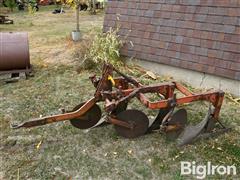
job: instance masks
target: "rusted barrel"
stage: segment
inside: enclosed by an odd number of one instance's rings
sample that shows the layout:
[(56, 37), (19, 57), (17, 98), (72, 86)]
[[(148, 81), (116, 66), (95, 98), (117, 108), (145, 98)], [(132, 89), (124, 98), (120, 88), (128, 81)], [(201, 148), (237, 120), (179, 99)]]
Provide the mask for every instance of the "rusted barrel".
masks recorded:
[(24, 32), (0, 32), (0, 74), (1, 72), (10, 71), (22, 71), (31, 69), (29, 53), (29, 51), (28, 34)]

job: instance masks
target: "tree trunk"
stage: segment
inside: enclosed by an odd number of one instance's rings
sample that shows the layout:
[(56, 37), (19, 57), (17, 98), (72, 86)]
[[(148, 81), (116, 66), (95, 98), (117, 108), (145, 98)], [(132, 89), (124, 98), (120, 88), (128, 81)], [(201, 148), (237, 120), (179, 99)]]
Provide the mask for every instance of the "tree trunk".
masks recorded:
[(79, 10), (80, 12), (79, 7), (81, 6), (77, 5), (76, 8), (76, 31), (80, 31), (79, 24)]
[(92, 0), (92, 14), (96, 14), (96, 1), (94, 0)]

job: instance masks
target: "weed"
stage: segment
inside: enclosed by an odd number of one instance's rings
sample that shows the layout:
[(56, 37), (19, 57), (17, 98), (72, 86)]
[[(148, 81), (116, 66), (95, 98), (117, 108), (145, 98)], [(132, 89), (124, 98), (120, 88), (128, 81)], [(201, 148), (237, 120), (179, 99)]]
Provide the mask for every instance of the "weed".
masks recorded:
[(96, 68), (100, 69), (104, 63), (110, 63), (117, 67), (121, 66), (123, 62), (121, 61), (120, 54), (120, 49), (123, 45), (123, 41), (120, 38), (118, 34), (119, 30), (118, 28), (114, 30), (111, 27), (110, 30), (105, 33), (98, 33), (94, 38), (86, 54), (83, 62), (83, 66), (85, 69), (89, 69)]
[(179, 171), (177, 171), (174, 176), (173, 179), (176, 180), (183, 180), (185, 179), (181, 176), (181, 172)]
[(11, 10), (12, 13), (13, 11), (17, 6), (16, 2), (13, 0), (6, 0), (5, 3), (7, 7)]

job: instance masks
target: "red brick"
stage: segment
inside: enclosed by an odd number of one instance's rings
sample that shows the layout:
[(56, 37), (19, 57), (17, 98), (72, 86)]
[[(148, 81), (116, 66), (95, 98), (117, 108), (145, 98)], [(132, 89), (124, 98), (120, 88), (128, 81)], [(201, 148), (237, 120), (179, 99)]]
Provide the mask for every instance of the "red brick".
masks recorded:
[(152, 39), (158, 40), (160, 36), (160, 34), (158, 33), (151, 33), (150, 36), (151, 40)]
[(150, 39), (150, 32), (146, 31), (145, 30), (143, 37), (144, 38), (148, 39), (149, 37)]
[(167, 47), (166, 44), (167, 43), (163, 41), (159, 41), (159, 43), (158, 48), (159, 48), (163, 49)]
[(172, 58), (171, 57), (170, 64), (174, 66), (179, 66), (179, 62), (180, 63), (178, 59)]
[(171, 58), (175, 58), (176, 55), (176, 51), (172, 51), (168, 50), (166, 52), (166, 56)]
[(215, 63), (215, 58), (211, 58), (203, 56), (199, 56), (199, 63), (208, 65), (213, 66)]
[(189, 21), (193, 20), (193, 14), (189, 14), (187, 13), (185, 14), (184, 15), (184, 20)]
[(154, 13), (154, 17), (157, 18), (158, 18), (162, 17), (162, 13), (165, 13), (160, 11), (155, 11)]
[(171, 58), (162, 56), (160, 57), (159, 58), (159, 62), (166, 64), (169, 64), (170, 59)]
[(235, 70), (240, 72), (240, 62), (238, 63), (231, 62), (231, 64), (230, 69)]
[(196, 53), (197, 54), (203, 56), (207, 56), (208, 54), (208, 49), (206, 48), (200, 47), (196, 47), (195, 51)]
[(179, 5), (172, 5), (172, 11), (174, 11), (178, 12), (180, 10), (181, 6)]
[(185, 35), (185, 31), (186, 33), (185, 29), (181, 29), (179, 28), (177, 29), (176, 30), (176, 34), (181, 36)]
[(233, 33), (240, 35), (240, 27), (236, 27), (235, 32)]
[(188, 61), (181, 61), (180, 64), (180, 66), (184, 68), (188, 68)]
[(193, 36), (191, 37), (196, 38), (201, 38), (201, 36), (202, 32), (199, 30), (194, 30), (193, 32)]
[(183, 42), (185, 43), (183, 44), (187, 44), (195, 46), (200, 46), (200, 39), (192, 38), (184, 38)]
[(194, 46), (182, 45), (181, 46), (180, 51), (185, 53), (189, 53), (194, 54), (195, 52), (195, 47)]
[(164, 4), (162, 5), (161, 6), (161, 11), (172, 11), (172, 5)]
[(139, 8), (145, 10), (149, 9), (149, 3), (140, 3), (140, 4)]
[(170, 18), (171, 14), (170, 12), (162, 12), (161, 15), (162, 18)]
[(183, 17), (182, 13), (172, 12), (171, 15), (171, 19), (178, 19), (176, 20), (180, 19), (183, 19), (184, 15)]
[(209, 40), (202, 40), (201, 38), (201, 47), (206, 48), (208, 48), (212, 49), (213, 47), (213, 41)]
[(148, 39), (141, 39), (141, 44), (145, 46), (149, 46), (151, 41)]
[(239, 8), (229, 8), (228, 11), (228, 15), (231, 16), (236, 16), (234, 17), (239, 16), (240, 16), (240, 13)]
[(240, 31), (239, 22), (240, 14), (238, 0), (212, 0), (182, 1), (176, 0), (172, 1), (162, 0), (143, 0), (141, 1), (133, 0), (119, 2), (117, 1), (109, 1), (104, 21), (104, 33), (110, 28), (116, 26), (116, 13), (121, 13), (120, 21), (121, 27), (119, 33), (122, 37), (126, 35), (131, 28), (128, 39), (134, 43), (133, 48), (128, 42), (120, 52), (129, 56), (135, 56), (139, 58), (171, 65), (223, 76), (235, 79), (240, 80), (240, 70), (239, 66), (240, 60)]
[(202, 71), (203, 67), (203, 65), (198, 63), (194, 63), (193, 62), (192, 69), (198, 71)]
[(230, 70), (222, 68), (216, 67), (214, 74), (221, 76), (222, 76), (226, 77), (231, 78), (235, 77), (235, 71)]
[(155, 55), (164, 56), (166, 52), (165, 51), (167, 50), (163, 49), (157, 49), (155, 53), (157, 54)]
[(180, 51), (181, 45), (179, 44), (174, 43), (170, 43), (168, 47), (169, 50), (178, 51)]
[(217, 50), (209, 49), (208, 50), (208, 57), (216, 58), (217, 56), (218, 51)]
[(149, 4), (149, 9), (154, 10), (160, 10), (162, 5), (160, 4)]
[(240, 36), (238, 35), (229, 34), (225, 34), (224, 39), (224, 41), (229, 42), (237, 43), (240, 44)]
[(159, 43), (159, 41), (157, 40), (151, 40), (151, 45), (149, 46), (154, 47), (158, 47)]

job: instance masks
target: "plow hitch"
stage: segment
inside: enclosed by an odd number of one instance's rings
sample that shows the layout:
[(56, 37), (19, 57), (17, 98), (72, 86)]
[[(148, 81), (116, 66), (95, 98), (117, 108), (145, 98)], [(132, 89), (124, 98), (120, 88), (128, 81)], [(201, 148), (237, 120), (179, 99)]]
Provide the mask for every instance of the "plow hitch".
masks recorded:
[[(219, 115), (224, 96), (224, 91), (211, 91), (197, 94), (190, 91), (184, 86), (177, 82), (168, 82), (152, 85), (144, 85), (134, 78), (124, 74), (117, 70), (110, 64), (105, 64), (103, 67), (101, 79), (91, 75), (90, 79), (96, 89), (93, 97), (89, 100), (78, 105), (70, 111), (58, 115), (48, 116), (28, 121), (18, 125), (12, 125), (12, 128), (16, 129), (25, 127), (26, 128), (34, 127), (61, 121), (69, 120), (74, 127), (81, 129), (86, 129), (95, 127), (104, 124), (106, 125), (113, 124), (118, 135), (127, 138), (135, 138), (151, 132), (158, 131), (163, 132), (168, 138), (177, 140), (179, 146), (189, 144), (196, 140), (198, 137), (211, 134), (215, 128), (215, 124), (219, 123), (222, 128), (221, 132), (226, 132), (230, 129), (224, 127), (219, 120)], [(186, 109), (178, 107), (187, 103), (191, 103), (197, 101), (205, 101), (210, 104), (209, 109), (204, 119), (196, 125), (189, 125)], [(129, 104), (133, 98), (137, 98), (140, 102), (148, 111), (153, 110), (157, 111), (156, 117), (152, 119), (145, 113), (137, 109), (130, 108)], [(107, 113), (106, 118), (102, 118), (102, 111), (98, 103), (104, 102), (104, 111)], [(154, 101), (150, 101), (146, 94), (153, 94), (159, 98)], [(179, 98), (178, 94), (183, 94)]]

